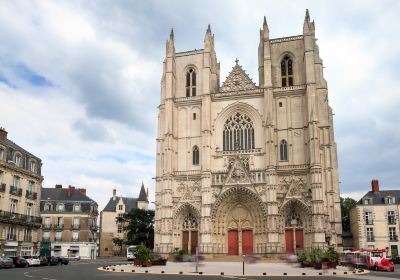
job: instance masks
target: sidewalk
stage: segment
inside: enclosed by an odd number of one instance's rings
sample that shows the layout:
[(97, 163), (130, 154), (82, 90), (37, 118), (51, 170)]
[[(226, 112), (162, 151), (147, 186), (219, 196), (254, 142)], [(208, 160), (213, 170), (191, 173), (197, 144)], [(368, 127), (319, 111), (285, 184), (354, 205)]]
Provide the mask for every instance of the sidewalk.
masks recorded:
[[(195, 263), (183, 262), (168, 262), (166, 266), (137, 267), (132, 264), (124, 265), (117, 265), (105, 266), (98, 269), (111, 272), (149, 273), (150, 274), (189, 274), (193, 275), (198, 274), (209, 275), (229, 275), (236, 276), (243, 275), (243, 262), (203, 262), (199, 264), (197, 273)], [(308, 275), (306, 276), (336, 275), (340, 276), (353, 274), (353, 271), (349, 271), (348, 268), (342, 267), (339, 266), (337, 269), (322, 270), (317, 270), (313, 268), (301, 268), (297, 265), (292, 265), (284, 263), (264, 263), (244, 264), (245, 276), (261, 276), (265, 275), (270, 276), (281, 276), (285, 275), (290, 276), (299, 276)], [(368, 271), (357, 271), (356, 274), (363, 274), (368, 273)]]

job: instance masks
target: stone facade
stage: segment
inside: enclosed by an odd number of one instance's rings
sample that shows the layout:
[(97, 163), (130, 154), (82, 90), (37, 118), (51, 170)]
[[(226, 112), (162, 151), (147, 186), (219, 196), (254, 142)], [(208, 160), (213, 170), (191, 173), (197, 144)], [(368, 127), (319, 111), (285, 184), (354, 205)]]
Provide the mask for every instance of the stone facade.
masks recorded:
[(398, 256), (399, 254), (400, 243), (398, 238), (400, 230), (399, 216), (400, 210), (400, 190), (380, 190), (378, 180), (372, 180), (372, 190), (365, 194), (350, 210), (350, 216), (351, 230), (353, 237), (353, 243), (354, 249), (388, 249), (388, 256)]
[(97, 229), (98, 231), (97, 220), (98, 214), (97, 203), (86, 195), (86, 189), (82, 188), (76, 188), (72, 186), (68, 186), (68, 188), (62, 188), (62, 185), (56, 185), (55, 188), (43, 188), (42, 190), (40, 207), (42, 220), (42, 227), (41, 231), (42, 243), (41, 255), (63, 256), (74, 257), (78, 256), (83, 259), (95, 259), (97, 255)]
[(220, 87), (220, 68), (214, 48), (214, 37), (209, 26), (204, 37), (204, 48), (191, 51), (175, 52), (173, 30), (166, 44), (166, 56), (164, 61), (158, 121), (155, 232), (155, 250), (167, 254), (177, 248), (183, 248), (193, 254), (197, 246), (203, 254), (238, 255), (252, 253), (263, 255), (296, 252), (312, 246), (341, 245), (341, 220), (336, 145), (334, 141), (332, 111), (328, 103), (327, 84), (323, 76), (323, 66), (315, 36), (315, 28), (307, 11), (301, 35), (270, 40), (268, 26), (265, 18), (260, 34), (258, 54), (259, 85), (255, 84), (237, 61), (224, 83)]
[(145, 191), (143, 183), (140, 192), (138, 198), (117, 196), (115, 188), (113, 191), (113, 195), (106, 206), (100, 214), (100, 256), (104, 257), (117, 256), (126, 256), (126, 246), (124, 245), (120, 246), (114, 243), (113, 239), (117, 238), (122, 240), (126, 239), (126, 233), (123, 229), (123, 224), (116, 223), (116, 218), (120, 215), (127, 213), (136, 208), (148, 210), (148, 193)]
[(38, 234), (41, 224), (41, 220), (39, 216), (39, 205), (41, 185), (43, 178), (41, 175), (41, 167), (42, 163), (40, 159), (22, 148), (7, 138), (7, 132), (2, 128), (0, 128), (0, 255), (13, 256), (24, 255), (22, 256), (37, 254), (40, 240)]

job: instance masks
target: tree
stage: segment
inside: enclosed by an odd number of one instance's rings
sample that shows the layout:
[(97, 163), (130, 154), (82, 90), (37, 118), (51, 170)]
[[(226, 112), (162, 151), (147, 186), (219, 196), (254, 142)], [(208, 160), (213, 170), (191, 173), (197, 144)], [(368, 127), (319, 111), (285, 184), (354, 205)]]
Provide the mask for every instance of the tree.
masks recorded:
[(356, 204), (356, 200), (353, 199), (349, 197), (343, 198), (344, 197), (340, 197), (341, 212), (342, 218), (342, 228), (343, 232), (350, 232), (350, 214), (349, 212), (351, 207)]
[(122, 248), (124, 243), (124, 240), (120, 238), (116, 238), (118, 237), (114, 238), (113, 237), (112, 242), (115, 244), (113, 245), (119, 246), (119, 252), (115, 252), (115, 250), (113, 250), (114, 256), (116, 253), (119, 257), (120, 256), (122, 252)]
[(133, 209), (128, 213), (126, 213), (116, 218), (116, 222), (124, 224), (123, 228), (127, 233), (127, 239), (125, 243), (129, 245), (135, 245), (142, 244), (149, 248), (153, 248), (154, 240), (154, 210)]

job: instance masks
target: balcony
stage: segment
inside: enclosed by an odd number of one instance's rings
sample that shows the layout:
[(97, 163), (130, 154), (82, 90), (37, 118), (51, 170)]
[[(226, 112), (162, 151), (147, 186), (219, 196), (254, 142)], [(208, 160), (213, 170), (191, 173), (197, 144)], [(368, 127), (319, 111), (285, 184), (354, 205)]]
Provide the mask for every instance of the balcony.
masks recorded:
[(29, 199), (36, 200), (37, 198), (37, 194), (36, 192), (28, 191), (27, 189), (25, 197)]
[(20, 196), (21, 198), (22, 194), (22, 189), (14, 186), (10, 186), (10, 193), (11, 195)]
[(395, 225), (396, 223), (396, 219), (393, 217), (389, 217), (388, 220), (388, 224), (391, 225)]
[(42, 228), (46, 230), (48, 230), (52, 229), (52, 224), (46, 224), (46, 223), (42, 225)]
[(79, 238), (72, 238), (72, 242), (78, 242), (79, 240)]
[(64, 224), (57, 224), (53, 227), (57, 230), (62, 230), (64, 228)]
[(373, 220), (371, 219), (369, 219), (365, 221), (365, 224), (368, 225), (373, 225)]
[(42, 242), (50, 242), (50, 237), (43, 237), (42, 240)]
[(394, 242), (394, 241), (398, 241), (398, 236), (396, 235), (389, 235), (389, 241)]
[(72, 224), (71, 228), (75, 230), (76, 230), (80, 229), (80, 224)]
[(29, 226), (40, 228), (42, 223), (42, 218), (34, 216), (30, 216), (11, 212), (5, 211), (0, 210), (0, 222), (2, 222), (10, 224), (16, 224), (20, 225)]
[(17, 240), (16, 235), (17, 234), (7, 234), (7, 240), (10, 241), (16, 241)]
[(6, 184), (5, 183), (1, 183), (0, 186), (0, 192), (3, 192), (3, 194), (6, 190)]

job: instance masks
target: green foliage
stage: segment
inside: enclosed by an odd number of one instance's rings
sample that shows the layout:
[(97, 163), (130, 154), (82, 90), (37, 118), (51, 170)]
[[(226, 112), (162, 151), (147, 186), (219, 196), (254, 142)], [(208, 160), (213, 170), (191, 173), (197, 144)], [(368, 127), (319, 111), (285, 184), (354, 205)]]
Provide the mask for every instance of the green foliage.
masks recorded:
[(153, 248), (154, 240), (154, 210), (133, 209), (128, 213), (126, 213), (116, 218), (116, 222), (124, 225), (123, 229), (127, 232), (127, 238), (126, 243), (130, 245), (143, 244), (148, 247)]
[(340, 197), (340, 201), (342, 218), (342, 226), (343, 232), (350, 232), (350, 208), (354, 205), (356, 204), (356, 200), (353, 199), (349, 197), (344, 198)]
[(326, 258), (331, 262), (337, 262), (339, 259), (339, 254), (335, 249), (333, 246), (329, 246), (327, 250), (324, 255), (325, 255)]
[(141, 245), (137, 246), (135, 251), (134, 253), (135, 257), (139, 259), (139, 260), (143, 262), (143, 261), (147, 261), (152, 259), (151, 250), (145, 246), (144, 245)]
[(311, 250), (311, 254), (313, 262), (316, 263), (320, 263), (322, 262), (323, 250), (319, 247), (313, 247)]
[(298, 262), (302, 262), (306, 260), (306, 252), (302, 252), (297, 255), (297, 260)]

